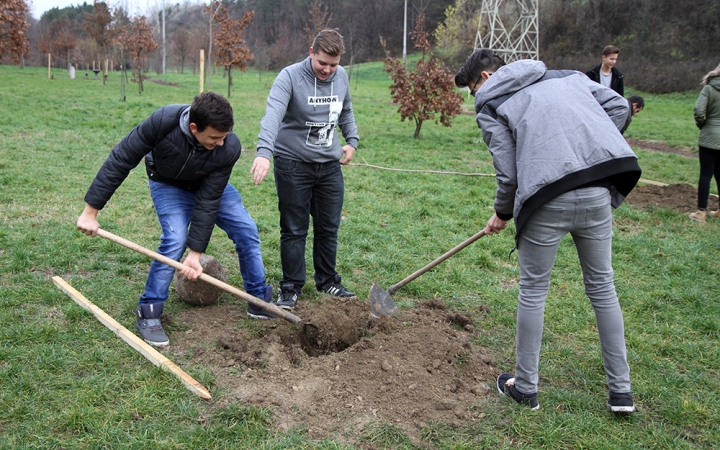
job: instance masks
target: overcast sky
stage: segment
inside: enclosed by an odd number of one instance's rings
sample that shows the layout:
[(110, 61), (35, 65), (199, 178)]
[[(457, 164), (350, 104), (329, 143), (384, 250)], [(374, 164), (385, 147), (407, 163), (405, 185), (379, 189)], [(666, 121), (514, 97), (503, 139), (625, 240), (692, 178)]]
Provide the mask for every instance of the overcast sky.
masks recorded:
[[(56, 7), (61, 9), (65, 7), (81, 5), (85, 2), (89, 4), (93, 4), (93, 0), (26, 0), (29, 6), (31, 14), (33, 17), (39, 20), (43, 13), (52, 8)], [(150, 0), (146, 2), (142, 2), (144, 6), (142, 10), (140, 8), (140, 0), (110, 0), (105, 2), (112, 8), (122, 5), (126, 8), (131, 16), (146, 13), (145, 8), (155, 4), (161, 4), (161, 0)]]

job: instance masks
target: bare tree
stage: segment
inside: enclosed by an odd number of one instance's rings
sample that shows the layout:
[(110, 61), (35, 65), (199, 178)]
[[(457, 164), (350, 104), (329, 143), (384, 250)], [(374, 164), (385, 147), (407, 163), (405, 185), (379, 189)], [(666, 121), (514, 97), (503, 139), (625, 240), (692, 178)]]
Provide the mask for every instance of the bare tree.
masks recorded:
[(135, 17), (126, 43), (132, 62), (133, 81), (138, 83), (139, 93), (144, 92), (144, 87), (143, 83), (144, 79), (143, 70), (151, 51), (159, 47), (153, 36), (152, 29), (149, 25), (145, 16)]
[(236, 68), (242, 71), (247, 71), (247, 64), (253, 57), (242, 36), (243, 32), (252, 22), (255, 15), (254, 12), (246, 12), (240, 20), (234, 20), (230, 19), (224, 6), (221, 6), (218, 16), (219, 30), (215, 35), (215, 42), (217, 45), (217, 59), (215, 64), (218, 66), (223, 66), (227, 72), (228, 78), (228, 99), (231, 95), (232, 77), (232, 69)]
[(308, 48), (311, 47), (317, 34), (324, 29), (328, 28), (332, 20), (333, 16), (328, 10), (326, 6), (322, 5), (319, 1), (314, 1), (312, 4), (309, 12), (310, 16), (310, 22), (304, 26), (304, 38)]
[(23, 0), (3, 0), (0, 6), (0, 63), (2, 60), (2, 55), (8, 55), (16, 64), (21, 64), (23, 57), (28, 51), (28, 39), (26, 34), (29, 24), (27, 20), (28, 10), (28, 4)]
[(190, 40), (191, 40), (190, 33), (184, 28), (180, 28), (173, 34), (171, 51), (178, 57), (180, 64), (180, 73), (184, 73), (184, 64), (192, 48)]
[(59, 19), (52, 23), (50, 30), (50, 32), (52, 47), (57, 53), (56, 54), (66, 60), (66, 66), (69, 70), (71, 62), (70, 53), (77, 45), (78, 40), (74, 22), (68, 19)]
[[(391, 58), (388, 51), (384, 63), (385, 71), (390, 73), (393, 83), (390, 88), (393, 101), (400, 104), (399, 112), (403, 121), (407, 118), (413, 119), (416, 125), (414, 138), (418, 138), (422, 124), (426, 120), (433, 120), (447, 127), (451, 127), (451, 119), (461, 113), (460, 105), (463, 101), (462, 96), (455, 90), (453, 73), (446, 69), (430, 51), (430, 44), (427, 37), (428, 33), (423, 30), (424, 16), (420, 15), (417, 20), (412, 36), (416, 48), (422, 50), (423, 54), (413, 70), (408, 69), (408, 62)], [(387, 44), (382, 40), (383, 48)]]
[[(110, 26), (112, 19), (112, 14), (106, 3), (95, 1), (94, 3), (93, 12), (85, 13), (83, 24), (83, 30), (87, 35), (93, 39), (102, 50), (102, 59), (107, 58), (107, 46), (112, 40), (112, 30)], [(103, 77), (103, 84), (107, 83), (104, 75)]]

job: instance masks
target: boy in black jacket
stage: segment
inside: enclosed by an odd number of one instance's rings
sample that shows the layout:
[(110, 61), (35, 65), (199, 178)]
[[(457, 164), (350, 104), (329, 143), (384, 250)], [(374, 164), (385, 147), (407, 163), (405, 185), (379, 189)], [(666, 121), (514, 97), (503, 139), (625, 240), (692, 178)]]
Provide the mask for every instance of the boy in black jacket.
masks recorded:
[(610, 44), (603, 49), (602, 56), (602, 63), (585, 73), (592, 80), (605, 86), (610, 88), (622, 96), (624, 96), (624, 87), (623, 74), (614, 67), (617, 61), (619, 54), (619, 48)]
[[(99, 227), (97, 215), (131, 171), (144, 158), (149, 181), (151, 197), (162, 229), (161, 242), (157, 252), (179, 262), (187, 247), (189, 252), (183, 263), (187, 267), (181, 272), (183, 276), (196, 281), (204, 271), (199, 261), (201, 254), (206, 251), (215, 223), (224, 230), (235, 244), (245, 289), (250, 294), (268, 301), (272, 300), (272, 288), (266, 284), (257, 226), (246, 210), (238, 190), (228, 182), (233, 168), (241, 153), (241, 142), (232, 130), (234, 123), (232, 108), (228, 101), (220, 95), (208, 92), (197, 95), (191, 105), (169, 105), (159, 109), (130, 132), (112, 151), (93, 181), (85, 197), (86, 207), (77, 222), (77, 229), (90, 236), (95, 236)], [(146, 282), (145, 289), (138, 302), (136, 327), (145, 341), (156, 346), (165, 346), (170, 343), (159, 321), (174, 273), (174, 268), (153, 260)], [(252, 318), (265, 319), (273, 317), (260, 308), (249, 303), (247, 314)]]

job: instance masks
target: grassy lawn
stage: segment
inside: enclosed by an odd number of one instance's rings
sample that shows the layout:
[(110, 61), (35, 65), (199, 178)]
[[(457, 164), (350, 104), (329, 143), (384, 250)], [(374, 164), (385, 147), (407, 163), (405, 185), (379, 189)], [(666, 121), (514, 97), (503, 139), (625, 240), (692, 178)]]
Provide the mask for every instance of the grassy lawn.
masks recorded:
[[(0, 116), (4, 125), (0, 145), (0, 448), (182, 448), (342, 448), (331, 436), (320, 442), (309, 440), (302, 430), (275, 432), (273, 411), (256, 409), (231, 398), (215, 397), (211, 404), (193, 396), (171, 375), (156, 368), (51, 284), (50, 278), (58, 274), (131, 331), (137, 297), (142, 292), (149, 260), (107, 241), (87, 237), (74, 230), (87, 188), (112, 147), (135, 125), (166, 103), (189, 103), (198, 90), (198, 78), (190, 74), (157, 76), (164, 84), (147, 81), (141, 96), (133, 83), (127, 87), (127, 102), (120, 102), (119, 74), (111, 72), (107, 85), (91, 79), (68, 80), (67, 71), (55, 70), (54, 80), (47, 80), (47, 69), (0, 66)], [(615, 212), (614, 262), (618, 292), (624, 311), (631, 374), (638, 412), (627, 418), (613, 417), (605, 409), (606, 388), (593, 312), (584, 294), (581, 273), (571, 239), (562, 241), (547, 307), (541, 362), (540, 412), (532, 412), (505, 401), (482, 421), (460, 429), (430, 423), (420, 436), (429, 448), (661, 448), (668, 449), (713, 448), (720, 439), (720, 303), (719, 220), (702, 225), (664, 208), (642, 211), (625, 204)], [(340, 234), (338, 270), (361, 299), (376, 279), (387, 285), (400, 280), (481, 229), (492, 214), (495, 185), (493, 177), (392, 171), (357, 165), (344, 168), (346, 184), (345, 219)], [(355, 162), (389, 168), (487, 174), (495, 171), (472, 115), (460, 115), (450, 129), (427, 121), (418, 140), (411, 139), (415, 124), (401, 121), (390, 99), (388, 77), (378, 62), (354, 67), (352, 96), (361, 139)], [(420, 277), (393, 296), (402, 307), (411, 307), (416, 299), (435, 295), (453, 308), (470, 312), (485, 304), (490, 312), (477, 325), (485, 330), (477, 343), (492, 350), (499, 368), (511, 371), (514, 364), (514, 337), (518, 271), (512, 225), (504, 234), (485, 238), (446, 262), (430, 276)], [(231, 100), (236, 114), (235, 130), (246, 148), (231, 177), (259, 226), (269, 281), (276, 285), (281, 276), (277, 203), (272, 176), (256, 187), (248, 174), (273, 74), (235, 73)], [(645, 94), (646, 108), (635, 118), (625, 136), (697, 149), (697, 135), (691, 112), (698, 92), (658, 96)], [(135, 169), (98, 218), (105, 229), (154, 250), (160, 232), (147, 190), (144, 168)], [(697, 183), (698, 160), (638, 150), (643, 178), (668, 183)], [(409, 441), (390, 426), (379, 425), (363, 438), (369, 448), (410, 447)], [(229, 283), (242, 286), (231, 246), (216, 232), (207, 251), (229, 268)], [(211, 390), (214, 378), (207, 367), (182, 367)], [(189, 307), (172, 297), (166, 307), (172, 315)], [(216, 74), (212, 89), (226, 96), (226, 80)], [(470, 98), (463, 107), (472, 111)]]

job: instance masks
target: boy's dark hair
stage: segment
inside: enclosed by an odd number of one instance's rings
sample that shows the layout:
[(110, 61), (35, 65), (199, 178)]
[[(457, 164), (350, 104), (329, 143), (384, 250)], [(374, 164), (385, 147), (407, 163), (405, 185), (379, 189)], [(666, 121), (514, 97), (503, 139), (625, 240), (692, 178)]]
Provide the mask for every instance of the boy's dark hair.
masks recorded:
[(197, 127), (198, 132), (204, 131), (206, 127), (210, 126), (218, 131), (223, 132), (231, 131), (234, 124), (233, 110), (230, 104), (225, 98), (218, 94), (211, 92), (205, 92), (196, 95), (190, 108), (189, 117), (189, 122), (194, 123)]
[(457, 87), (463, 87), (468, 86), (473, 81), (477, 82), (480, 76), (483, 71), (495, 71), (499, 68), (505, 65), (505, 62), (490, 49), (481, 49), (474, 52), (469, 56), (464, 65), (455, 76), (455, 83)]
[(627, 98), (627, 100), (632, 104), (636, 104), (638, 108), (644, 108), (644, 99), (642, 96), (634, 95)]
[(619, 54), (620, 51), (619, 48), (613, 45), (609, 45), (605, 46), (602, 52), (602, 56), (607, 56), (613, 54)]
[(321, 51), (332, 57), (341, 56), (345, 50), (343, 37), (337, 29), (324, 29), (318, 33), (313, 42), (312, 47), (313, 52), (317, 54)]

